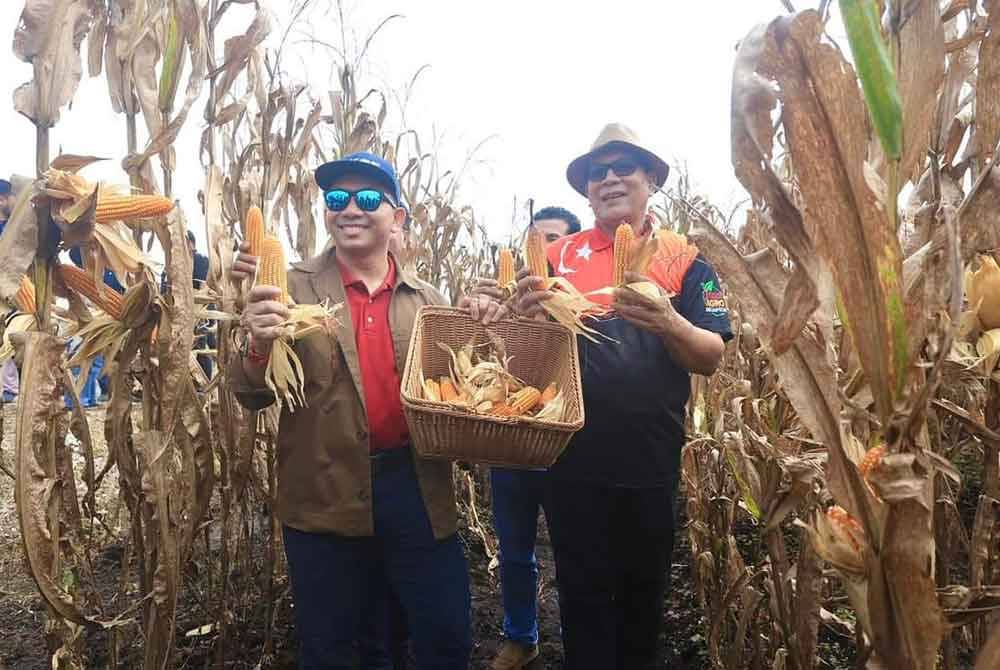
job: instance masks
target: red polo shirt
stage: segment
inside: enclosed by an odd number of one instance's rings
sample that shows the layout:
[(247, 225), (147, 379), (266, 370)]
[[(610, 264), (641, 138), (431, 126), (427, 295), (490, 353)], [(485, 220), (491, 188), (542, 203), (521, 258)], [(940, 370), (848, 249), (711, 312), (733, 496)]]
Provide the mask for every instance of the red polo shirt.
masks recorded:
[(400, 373), (396, 368), (396, 361), (389, 321), (390, 303), (396, 279), (396, 267), (390, 255), (388, 272), (379, 287), (370, 295), (363, 281), (355, 276), (338, 261), (355, 335), (370, 437), (370, 450), (374, 452), (403, 446), (408, 438), (408, 430), (400, 400)]

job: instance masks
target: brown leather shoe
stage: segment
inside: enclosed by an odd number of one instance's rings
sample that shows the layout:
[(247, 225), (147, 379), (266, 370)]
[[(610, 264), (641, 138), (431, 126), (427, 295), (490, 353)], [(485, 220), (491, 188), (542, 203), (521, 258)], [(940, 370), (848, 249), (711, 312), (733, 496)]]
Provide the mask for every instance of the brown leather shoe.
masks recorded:
[(539, 653), (537, 645), (526, 645), (509, 640), (504, 640), (491, 666), (492, 670), (520, 670), (527, 667), (534, 660), (538, 657)]

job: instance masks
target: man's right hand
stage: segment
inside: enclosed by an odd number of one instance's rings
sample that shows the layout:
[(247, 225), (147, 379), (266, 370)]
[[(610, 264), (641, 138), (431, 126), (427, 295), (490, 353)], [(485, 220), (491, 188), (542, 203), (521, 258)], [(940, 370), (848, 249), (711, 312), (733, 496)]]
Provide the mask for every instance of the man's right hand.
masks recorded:
[(248, 277), (254, 277), (257, 270), (258, 258), (249, 253), (249, 243), (245, 241), (239, 245), (239, 252), (235, 257), (233, 264), (230, 271), (230, 277), (232, 281), (238, 284)]
[(543, 289), (544, 280), (540, 277), (532, 275), (527, 268), (522, 268), (516, 275), (517, 282), (516, 305), (517, 313), (525, 317), (536, 318), (544, 317), (545, 313), (542, 302), (551, 298), (552, 294), (548, 291)]
[(248, 296), (247, 306), (242, 315), (243, 323), (249, 332), (252, 339), (254, 349), (261, 354), (269, 353), (274, 341), (281, 335), (281, 325), (287, 321), (290, 315), (288, 307), (280, 301), (281, 291), (278, 287), (262, 285), (253, 286)]

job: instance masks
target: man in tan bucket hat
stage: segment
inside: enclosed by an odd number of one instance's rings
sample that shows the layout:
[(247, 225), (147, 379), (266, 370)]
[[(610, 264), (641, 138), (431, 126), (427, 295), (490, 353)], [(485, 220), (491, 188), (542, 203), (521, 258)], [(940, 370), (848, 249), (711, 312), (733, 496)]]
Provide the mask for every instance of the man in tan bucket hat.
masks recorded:
[[(549, 472), (546, 513), (555, 556), (566, 667), (640, 669), (656, 666), (674, 532), (673, 514), (691, 373), (712, 374), (723, 357), (725, 342), (732, 337), (726, 306), (715, 272), (694, 246), (677, 233), (661, 230), (657, 231), (658, 249), (643, 277), (626, 275), (627, 281), (652, 281), (662, 293), (654, 298), (626, 288), (591, 298), (608, 306), (610, 315), (587, 324), (611, 339), (595, 343), (580, 337), (579, 349), (586, 422)], [(608, 124), (588, 151), (570, 163), (566, 177), (575, 190), (587, 198), (595, 217), (594, 227), (549, 244), (547, 251), (551, 274), (564, 277), (585, 295), (612, 285), (614, 236), (619, 225), (631, 225), (637, 239), (653, 233), (653, 218), (648, 211), (650, 196), (665, 183), (669, 170), (665, 161), (642, 145), (635, 132), (620, 124)], [(523, 316), (537, 315), (546, 296), (537, 277), (519, 277), (517, 309)]]

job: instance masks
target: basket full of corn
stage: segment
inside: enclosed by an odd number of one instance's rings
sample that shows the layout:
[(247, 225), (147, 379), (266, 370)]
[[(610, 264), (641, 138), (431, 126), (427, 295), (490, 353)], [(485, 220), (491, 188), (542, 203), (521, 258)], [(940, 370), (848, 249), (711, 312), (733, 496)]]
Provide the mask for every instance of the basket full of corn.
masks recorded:
[(460, 310), (451, 307), (427, 306), (420, 309), (414, 326), (402, 381), (401, 398), (415, 451), (422, 457), (458, 460), (514, 468), (545, 468), (552, 465), (585, 422), (576, 336), (561, 324), (524, 319), (504, 320), (486, 327)]

